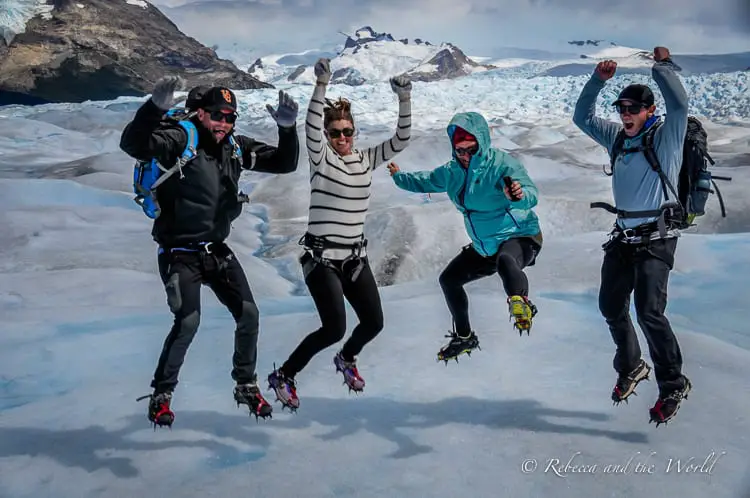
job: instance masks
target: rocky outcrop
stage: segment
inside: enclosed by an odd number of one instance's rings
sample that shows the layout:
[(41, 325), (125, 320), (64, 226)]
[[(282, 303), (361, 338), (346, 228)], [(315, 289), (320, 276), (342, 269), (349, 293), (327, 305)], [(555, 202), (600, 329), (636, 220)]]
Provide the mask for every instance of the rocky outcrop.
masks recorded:
[(251, 74), (252, 74), (258, 69), (263, 69), (264, 67), (263, 63), (261, 59), (262, 58), (258, 58), (248, 67), (247, 72)]
[(287, 78), (288, 81), (294, 81), (306, 70), (307, 66), (303, 65), (299, 65)]
[(143, 96), (150, 93), (155, 82), (164, 74), (178, 74), (184, 78), (189, 87), (200, 84), (219, 84), (238, 89), (273, 88), (270, 84), (263, 82), (236, 67), (232, 62), (218, 58), (215, 52), (182, 32), (154, 6), (143, 0), (48, 0), (55, 7), (48, 15), (35, 17), (27, 23), (25, 31), (15, 36), (9, 45), (0, 39), (0, 90), (6, 100), (14, 98), (48, 102), (80, 102), (88, 100), (110, 100), (122, 96)]
[(414, 81), (423, 81), (428, 82), (455, 78), (468, 75), (478, 70), (485, 70), (496, 69), (496, 66), (479, 64), (466, 56), (459, 48), (449, 43), (445, 43), (445, 48), (441, 50), (427, 62), (420, 65), (405, 73)]

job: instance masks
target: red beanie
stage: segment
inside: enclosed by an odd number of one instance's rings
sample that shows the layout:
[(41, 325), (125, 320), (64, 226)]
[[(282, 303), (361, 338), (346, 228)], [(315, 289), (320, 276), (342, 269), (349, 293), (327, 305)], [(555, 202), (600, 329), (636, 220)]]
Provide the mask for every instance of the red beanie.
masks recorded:
[(475, 136), (468, 132), (462, 128), (456, 127), (453, 134), (452, 141), (454, 145), (461, 142), (466, 141), (477, 141)]

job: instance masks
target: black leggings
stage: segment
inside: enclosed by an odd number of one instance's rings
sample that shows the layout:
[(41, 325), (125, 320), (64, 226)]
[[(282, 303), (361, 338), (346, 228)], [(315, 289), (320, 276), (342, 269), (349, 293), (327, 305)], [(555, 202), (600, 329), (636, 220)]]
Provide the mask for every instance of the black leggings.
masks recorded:
[(503, 243), (496, 254), (490, 257), (481, 256), (472, 246), (466, 246), (448, 265), (439, 276), (439, 281), (455, 326), (455, 331), (462, 336), (468, 336), (471, 332), (468, 309), (468, 298), (463, 286), (468, 283), (498, 273), (502, 280), (505, 292), (509, 296), (518, 295), (526, 297), (529, 289), (528, 280), (523, 269), (533, 263), (539, 250), (539, 246), (532, 238), (512, 238)]
[(313, 263), (310, 256), (306, 254), (301, 261), (303, 265), (314, 264), (315, 266), (306, 277), (305, 281), (317, 308), (322, 326), (304, 338), (280, 369), (286, 376), (293, 378), (306, 366), (313, 357), (324, 349), (342, 340), (346, 331), (346, 321), (345, 298), (351, 305), (360, 321), (344, 345), (341, 352), (345, 360), (353, 361), (365, 345), (375, 338), (383, 328), (383, 315), (378, 287), (366, 257), (362, 259), (364, 264), (358, 277), (353, 282), (347, 273), (341, 270), (341, 261), (331, 261), (332, 267), (322, 263)]

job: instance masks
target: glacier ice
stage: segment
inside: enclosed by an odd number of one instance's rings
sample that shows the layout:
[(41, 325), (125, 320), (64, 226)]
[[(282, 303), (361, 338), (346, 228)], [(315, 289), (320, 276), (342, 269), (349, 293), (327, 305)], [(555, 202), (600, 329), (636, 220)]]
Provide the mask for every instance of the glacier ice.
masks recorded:
[(52, 5), (48, 5), (46, 0), (0, 0), (0, 33), (5, 40), (6, 44), (10, 44), (16, 35), (24, 32), (28, 21), (38, 15), (45, 17), (49, 17), (54, 7)]

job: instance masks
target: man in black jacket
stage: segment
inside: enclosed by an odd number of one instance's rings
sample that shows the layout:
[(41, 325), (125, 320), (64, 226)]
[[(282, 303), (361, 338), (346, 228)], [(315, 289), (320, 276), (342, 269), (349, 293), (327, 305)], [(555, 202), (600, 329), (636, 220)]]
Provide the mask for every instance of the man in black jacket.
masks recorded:
[[(238, 183), (242, 169), (277, 174), (293, 173), (297, 168), (299, 148), (295, 122), (299, 106), (286, 94), (280, 91), (278, 108), (266, 107), (278, 126), (278, 148), (232, 132), (237, 115), (237, 98), (229, 88), (213, 87), (202, 92), (195, 115), (190, 119), (198, 131), (198, 144), (195, 157), (160, 185), (156, 191), (161, 212), (153, 223), (152, 236), (159, 246), (158, 266), (170, 309), (174, 315), (174, 323), (165, 341), (152, 381), (148, 417), (154, 424), (171, 426), (174, 418), (170, 403), (187, 350), (197, 331), (200, 319), (200, 285), (207, 284), (231, 313), (236, 323), (232, 377), (235, 381), (234, 397), (238, 404), (245, 404), (256, 417), (270, 417), (272, 409), (257, 387), (256, 365), (259, 319), (258, 310), (242, 267), (225, 241), (230, 232), (231, 222), (241, 214), (243, 200)], [(183, 127), (162, 118), (174, 101), (173, 94), (181, 83), (180, 78), (169, 76), (158, 81), (149, 100), (143, 104), (123, 131), (120, 148), (137, 160), (148, 161), (154, 158), (167, 167), (174, 165), (189, 141)], [(241, 154), (236, 153), (229, 140), (230, 136), (237, 142)]]

